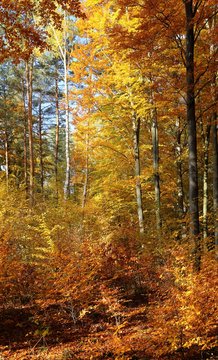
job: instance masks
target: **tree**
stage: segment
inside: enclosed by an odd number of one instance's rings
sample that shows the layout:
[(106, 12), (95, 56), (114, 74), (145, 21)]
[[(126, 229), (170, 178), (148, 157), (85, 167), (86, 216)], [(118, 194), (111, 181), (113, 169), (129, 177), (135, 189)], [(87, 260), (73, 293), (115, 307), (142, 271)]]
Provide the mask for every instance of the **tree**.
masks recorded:
[(188, 128), (189, 134), (188, 138), (189, 150), (189, 202), (191, 221), (191, 231), (195, 238), (196, 243), (195, 248), (196, 255), (195, 256), (195, 266), (199, 271), (200, 265), (200, 241), (199, 237), (200, 233), (199, 217), (198, 198), (198, 178), (197, 155), (197, 143), (196, 126), (195, 103), (195, 86), (194, 63), (194, 48), (195, 44), (194, 35), (194, 19), (196, 12), (198, 8), (198, 4), (193, 5), (193, 1), (185, 0), (184, 2), (186, 18), (186, 48), (185, 52), (186, 68), (186, 81), (187, 87), (186, 93), (187, 115)]
[(23, 101), (20, 91), (20, 73), (15, 71), (14, 66), (9, 62), (1, 64), (0, 75), (0, 91), (1, 111), (0, 120), (2, 139), (2, 147), (4, 154), (3, 165), (4, 163), (6, 181), (8, 186), (16, 180), (16, 184), (22, 182), (23, 170), (22, 158), (23, 152), (23, 135), (22, 133), (24, 120)]
[[(217, 143), (215, 41), (215, 13), (214, 0), (175, 1), (171, 0), (83, 0), (83, 7), (87, 15), (86, 21), (69, 16), (68, 8), (50, 14), (50, 24), (56, 18), (64, 21), (60, 30), (54, 25), (47, 29), (50, 35), (49, 48), (42, 54), (36, 49), (17, 65), (10, 61), (0, 64), (0, 309), (2, 327), (0, 327), (0, 353), (5, 358), (45, 358), (49, 355), (53, 358), (106, 358), (193, 359), (214, 357), (216, 342), (216, 264), (213, 235), (216, 230), (217, 192)], [(197, 214), (199, 233), (193, 233), (193, 212), (186, 217), (186, 207), (193, 204), (192, 182), (198, 187)], [(30, 7), (34, 4), (34, 30), (39, 23), (43, 30), (46, 22), (40, 14), (40, 6), (53, 11), (43, 0), (29, 2)], [(73, 165), (73, 202), (66, 195), (69, 183), (69, 161)], [(70, 325), (74, 330), (73, 340), (67, 342)], [(25, 0), (18, 0), (15, 10), (26, 4)], [(13, 335), (12, 346), (8, 347), (8, 333)], [(28, 203), (25, 191), (27, 187), (32, 194)], [(195, 267), (190, 259), (194, 249)], [(69, 145), (73, 134), (73, 153)], [(72, 115), (72, 129), (69, 122), (69, 111)], [(194, 152), (194, 168), (189, 169), (192, 162)], [(199, 239), (202, 228), (204, 239)], [(41, 348), (45, 341), (48, 346)]]
[(30, 203), (32, 207), (34, 203), (34, 193), (35, 171), (34, 155), (33, 138), (33, 113), (32, 115), (33, 107), (32, 103), (33, 87), (33, 59), (26, 61), (26, 82), (27, 104), (27, 117), (28, 125), (29, 147), (29, 164), (30, 168), (29, 181), (29, 189)]
[[(176, 85), (178, 97), (177, 103), (181, 102), (181, 95), (184, 99), (184, 86), (186, 86), (186, 120), (188, 125), (189, 167), (189, 198), (190, 228), (192, 236), (195, 242), (195, 267), (199, 270), (200, 262), (200, 232), (199, 213), (198, 164), (197, 141), (198, 134), (196, 124), (198, 119), (196, 115), (196, 101), (205, 89), (207, 89), (208, 79), (207, 77), (211, 70), (213, 62), (214, 52), (212, 56), (208, 45), (202, 40), (208, 30), (208, 23), (214, 18), (216, 11), (213, 1), (182, 1), (178, 3), (162, 1), (145, 0), (140, 7), (134, 0), (130, 3), (123, 1), (117, 1), (120, 9), (119, 17), (124, 16), (126, 6), (131, 13), (131, 19), (135, 19), (135, 23), (136, 29), (134, 33), (125, 28), (124, 23), (115, 25), (112, 33), (113, 39), (118, 40), (115, 44), (123, 49), (137, 49), (137, 54), (129, 55), (132, 61), (136, 56), (142, 60), (146, 52), (152, 55), (152, 61), (157, 63), (161, 67), (162, 61), (169, 64), (169, 78), (167, 81), (173, 82), (173, 78), (177, 77), (178, 69), (180, 72), (182, 63), (186, 71), (186, 76), (180, 76), (181, 82), (181, 86)], [(158, 96), (159, 89), (161, 82), (160, 75), (156, 74), (156, 84), (155, 95)], [(180, 64), (175, 57), (175, 50), (180, 57)], [(204, 56), (200, 58), (200, 50), (204, 49)], [(161, 53), (165, 53), (165, 59), (162, 58)], [(169, 50), (165, 48), (167, 43), (169, 46)], [(203, 111), (208, 112), (210, 106)], [(111, 28), (107, 31), (111, 32)], [(161, 38), (159, 35), (161, 31)]]
[[(53, 25), (50, 29), (50, 31), (54, 38), (49, 42), (55, 54), (59, 56), (62, 61), (64, 71), (63, 75), (64, 87), (64, 96), (65, 118), (65, 152), (66, 166), (65, 173), (64, 194), (66, 200), (70, 197), (71, 189), (70, 183), (71, 181), (71, 168), (70, 159), (71, 155), (70, 150), (70, 107), (69, 88), (70, 78), (69, 74), (70, 60), (71, 62), (70, 53), (70, 49), (73, 45), (73, 39), (75, 35), (74, 33), (75, 29), (73, 23), (70, 19), (69, 15), (64, 11), (64, 17), (62, 27), (62, 31), (58, 31)], [(72, 42), (70, 45), (70, 40)]]
[(0, 37), (1, 35), (0, 42), (1, 53), (0, 60), (1, 62), (9, 58), (13, 58), (16, 63), (20, 59), (28, 59), (33, 52), (34, 48), (37, 47), (42, 50), (47, 47), (47, 41), (46, 43), (47, 34), (44, 27), (49, 23), (53, 23), (57, 28), (61, 26), (62, 17), (56, 10), (59, 5), (65, 10), (77, 16), (84, 16), (80, 8), (80, 4), (79, 0), (60, 0), (56, 1), (52, 0), (44, 0), (34, 1), (36, 0), (24, 1), (18, 0), (16, 3), (12, 0), (1, 0), (0, 5)]

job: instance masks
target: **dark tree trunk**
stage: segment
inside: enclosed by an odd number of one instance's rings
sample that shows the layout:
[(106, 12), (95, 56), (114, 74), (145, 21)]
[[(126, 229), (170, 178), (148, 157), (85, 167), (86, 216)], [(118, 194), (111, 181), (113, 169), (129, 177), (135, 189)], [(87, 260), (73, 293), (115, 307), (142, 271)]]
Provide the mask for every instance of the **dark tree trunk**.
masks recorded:
[(195, 104), (195, 87), (194, 64), (194, 47), (195, 43), (194, 36), (194, 21), (193, 0), (184, 0), (185, 5), (186, 21), (186, 74), (187, 96), (186, 100), (187, 104), (187, 112), (188, 134), (189, 158), (189, 198), (190, 220), (190, 227), (191, 233), (194, 238), (195, 242), (195, 269), (198, 270), (200, 269), (200, 233), (199, 218), (198, 195), (198, 179), (197, 156), (197, 144), (196, 127)]
[(212, 127), (212, 132), (213, 152), (213, 203), (214, 215), (215, 235), (215, 245), (218, 246), (218, 216), (217, 212), (218, 206), (218, 153), (217, 124), (217, 117), (215, 112)]
[[(218, 126), (217, 117), (217, 111), (216, 106), (218, 98), (217, 89), (217, 75), (216, 68), (217, 70), (216, 63), (216, 53), (217, 47), (216, 43), (212, 43), (210, 47), (211, 56), (213, 57), (214, 74), (213, 79), (211, 86), (211, 93), (212, 99), (215, 105), (215, 107), (213, 111), (211, 128), (212, 136), (213, 158), (213, 201), (214, 223), (214, 227), (215, 245), (217, 249), (218, 243), (218, 187), (218, 145), (217, 130)], [(217, 4), (214, 7), (214, 15), (209, 24), (211, 30), (215, 31), (216, 27), (217, 17)]]
[(155, 197), (155, 204), (156, 210), (155, 208), (156, 214), (156, 227), (159, 238), (160, 236), (161, 225), (161, 220), (160, 205), (161, 207), (160, 200), (160, 185), (159, 164), (159, 147), (158, 130), (157, 113), (156, 108), (154, 108), (151, 113), (152, 119), (151, 118), (152, 124), (151, 123), (152, 142), (153, 162), (154, 179)]

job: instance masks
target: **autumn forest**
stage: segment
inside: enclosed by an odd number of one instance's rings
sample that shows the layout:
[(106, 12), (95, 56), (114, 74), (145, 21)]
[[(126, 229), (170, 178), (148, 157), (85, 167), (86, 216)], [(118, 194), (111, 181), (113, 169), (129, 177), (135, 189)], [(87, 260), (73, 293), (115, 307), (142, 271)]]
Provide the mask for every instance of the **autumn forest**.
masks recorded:
[(217, 259), (218, 231), (217, 209), (218, 205), (217, 76), (217, 3), (213, 0), (0, 0), (0, 276), (0, 359), (83, 360), (207, 360), (218, 359), (216, 348)]

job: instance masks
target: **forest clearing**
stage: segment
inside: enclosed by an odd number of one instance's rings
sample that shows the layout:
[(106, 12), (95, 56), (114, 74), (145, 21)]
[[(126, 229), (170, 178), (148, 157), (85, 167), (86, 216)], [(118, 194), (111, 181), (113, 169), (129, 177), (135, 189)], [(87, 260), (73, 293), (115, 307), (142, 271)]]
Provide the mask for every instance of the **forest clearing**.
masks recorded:
[(217, 85), (217, 3), (213, 0), (0, 0), (0, 273), (0, 360), (26, 360), (30, 359), (53, 360), (217, 360), (217, 297), (218, 195)]

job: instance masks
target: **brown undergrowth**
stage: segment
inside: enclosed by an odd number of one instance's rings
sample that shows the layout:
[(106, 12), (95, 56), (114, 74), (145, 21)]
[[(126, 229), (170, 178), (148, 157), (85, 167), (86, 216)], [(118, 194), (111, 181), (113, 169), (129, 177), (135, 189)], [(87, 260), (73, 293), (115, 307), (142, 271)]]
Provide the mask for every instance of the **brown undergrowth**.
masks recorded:
[(142, 359), (216, 359), (215, 351), (216, 283), (214, 255), (210, 252), (202, 258), (202, 268), (199, 274), (193, 272), (188, 250), (178, 244), (159, 255), (145, 250), (130, 233), (115, 238), (110, 242), (92, 243), (85, 241), (77, 246), (77, 251), (69, 251), (63, 246), (57, 246), (50, 256), (27, 266), (13, 257), (12, 267), (2, 267), (2, 283), (1, 294), (2, 304), (0, 312), (0, 359), (54, 359), (58, 360), (75, 359), (127, 359), (131, 360)]

